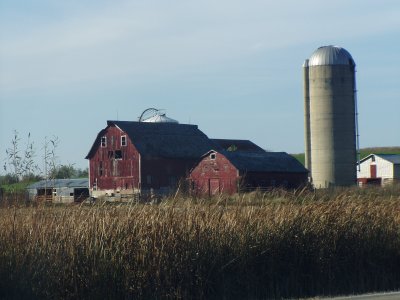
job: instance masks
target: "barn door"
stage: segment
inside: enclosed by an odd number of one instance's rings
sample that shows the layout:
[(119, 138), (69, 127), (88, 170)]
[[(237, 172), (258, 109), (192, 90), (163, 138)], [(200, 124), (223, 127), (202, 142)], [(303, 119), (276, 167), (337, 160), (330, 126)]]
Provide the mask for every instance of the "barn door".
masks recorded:
[(210, 179), (209, 182), (209, 195), (212, 196), (219, 193), (220, 191), (220, 180), (218, 179)]
[(376, 165), (370, 165), (370, 177), (372, 178), (376, 178), (377, 176)]

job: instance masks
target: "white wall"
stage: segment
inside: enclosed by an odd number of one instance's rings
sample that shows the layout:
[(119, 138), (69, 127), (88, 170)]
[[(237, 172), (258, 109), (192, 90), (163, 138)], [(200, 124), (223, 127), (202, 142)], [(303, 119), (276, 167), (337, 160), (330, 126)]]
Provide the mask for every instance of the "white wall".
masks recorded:
[(372, 165), (376, 164), (377, 174), (375, 175), (379, 178), (386, 179), (393, 179), (394, 177), (394, 165), (390, 162), (381, 158), (378, 156), (374, 155), (375, 159), (375, 162), (372, 161), (372, 156), (367, 159), (360, 164), (360, 171), (357, 171), (357, 178), (370, 178), (370, 165)]

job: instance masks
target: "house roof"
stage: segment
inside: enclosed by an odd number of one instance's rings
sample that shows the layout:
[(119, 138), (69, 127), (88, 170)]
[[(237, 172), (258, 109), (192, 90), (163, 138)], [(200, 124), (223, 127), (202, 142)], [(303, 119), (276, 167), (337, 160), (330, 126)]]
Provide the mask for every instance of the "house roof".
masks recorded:
[[(212, 149), (214, 145), (208, 137), (194, 125), (170, 123), (154, 123), (125, 121), (107, 121), (108, 126), (116, 126), (126, 133), (139, 152), (144, 157), (184, 158), (194, 159), (198, 158), (204, 153)], [(99, 146), (101, 137), (104, 135), (105, 129), (99, 133), (89, 153), (86, 158), (92, 157)]]
[(32, 189), (51, 188), (59, 188), (63, 187), (72, 188), (88, 188), (89, 184), (89, 180), (86, 178), (81, 178), (77, 179), (66, 179), (42, 180), (38, 182), (32, 184), (27, 187), (27, 189)]
[[(253, 152), (231, 151), (222, 151), (218, 153), (222, 153), (239, 171), (250, 172), (273, 172), (296, 173), (309, 173), (300, 162), (292, 156), (284, 152)], [(213, 150), (202, 156), (204, 157), (211, 152), (219, 152), (214, 150)]]
[(210, 139), (218, 146), (214, 148), (220, 148), (227, 151), (232, 150), (236, 151), (255, 152), (265, 152), (265, 150), (260, 147), (252, 142), (248, 140), (225, 139), (224, 139)]
[(377, 156), (394, 164), (400, 164), (400, 154), (382, 154), (376, 153), (378, 154), (371, 154), (361, 160), (360, 163), (361, 163), (367, 160), (372, 156)]

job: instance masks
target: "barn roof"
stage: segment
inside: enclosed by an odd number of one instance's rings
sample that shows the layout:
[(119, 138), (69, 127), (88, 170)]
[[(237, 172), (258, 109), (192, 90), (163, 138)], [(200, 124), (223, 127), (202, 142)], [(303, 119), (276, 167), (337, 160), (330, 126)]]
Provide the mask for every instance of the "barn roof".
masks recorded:
[(377, 153), (379, 154), (371, 154), (366, 157), (360, 161), (361, 163), (368, 159), (372, 156), (377, 156), (394, 164), (400, 164), (400, 154), (381, 154)]
[(218, 147), (224, 150), (246, 151), (247, 152), (265, 152), (265, 150), (260, 147), (252, 142), (248, 140), (227, 139), (211, 139)]
[[(292, 156), (284, 152), (254, 152), (232, 151), (222, 151), (218, 153), (222, 153), (237, 169), (241, 171), (254, 172), (273, 172), (296, 173), (306, 173), (308, 172), (300, 162)], [(210, 153), (211, 151), (207, 152)], [(207, 154), (203, 155), (206, 156)]]
[(32, 184), (27, 187), (27, 189), (32, 189), (51, 188), (59, 188), (63, 187), (72, 188), (88, 188), (89, 184), (89, 182), (87, 178), (81, 178), (77, 179), (66, 179), (42, 180), (38, 182)]
[[(196, 159), (206, 152), (213, 148), (213, 144), (209, 138), (195, 125), (168, 123), (154, 123), (127, 121), (107, 121), (108, 126), (116, 126), (126, 133), (139, 152), (144, 157), (184, 158)], [(91, 158), (99, 146), (101, 137), (104, 133), (104, 129), (97, 137), (95, 142), (86, 158)]]

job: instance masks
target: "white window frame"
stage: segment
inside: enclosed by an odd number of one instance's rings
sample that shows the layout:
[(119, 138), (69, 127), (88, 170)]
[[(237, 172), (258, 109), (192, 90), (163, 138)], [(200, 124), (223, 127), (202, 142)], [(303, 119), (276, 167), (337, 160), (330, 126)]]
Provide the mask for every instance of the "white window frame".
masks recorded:
[(101, 147), (103, 148), (107, 147), (107, 138), (108, 137), (104, 136), (102, 137), (101, 138)]
[(126, 135), (122, 135), (121, 138), (121, 147), (127, 146), (127, 140)]

